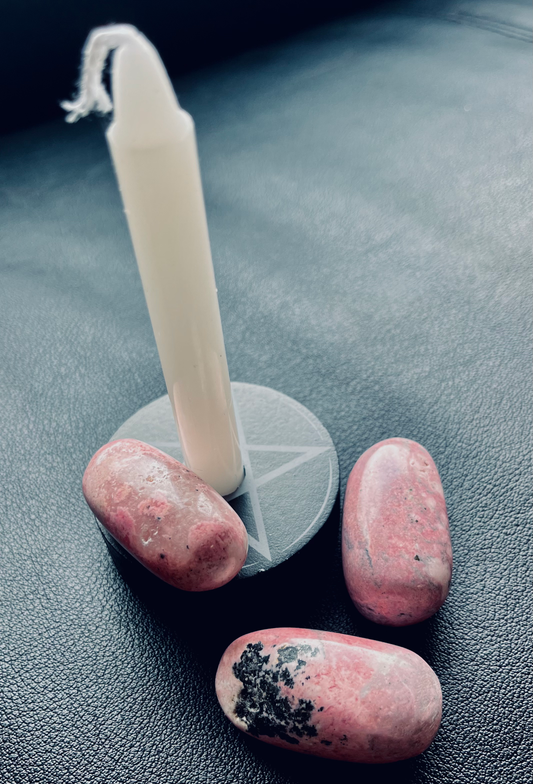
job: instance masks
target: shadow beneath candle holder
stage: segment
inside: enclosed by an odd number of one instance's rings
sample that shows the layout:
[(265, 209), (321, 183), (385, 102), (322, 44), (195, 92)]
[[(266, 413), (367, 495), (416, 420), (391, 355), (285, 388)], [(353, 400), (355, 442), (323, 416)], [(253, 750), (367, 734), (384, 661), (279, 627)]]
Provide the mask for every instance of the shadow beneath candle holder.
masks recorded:
[(288, 560), (274, 568), (247, 578), (238, 577), (218, 590), (203, 592), (186, 592), (170, 586), (151, 573), (126, 551), (101, 525), (97, 523), (116, 567), (132, 592), (145, 606), (148, 611), (158, 617), (175, 637), (192, 652), (195, 658), (214, 673), (220, 657), (227, 646), (242, 634), (261, 629), (287, 626), (319, 629), (374, 639), (407, 648), (415, 652), (431, 664), (435, 636), (441, 634), (445, 608), (422, 623), (401, 627), (378, 625), (360, 614), (351, 601), (343, 577), (341, 552), (340, 499), (338, 493), (331, 514), (324, 525), (306, 545)]
[(319, 628), (316, 622), (316, 611), (323, 601), (323, 594), (331, 590), (336, 571), (334, 554), (338, 541), (340, 504), (338, 494), (331, 513), (326, 522), (309, 543), (286, 561), (274, 568), (247, 578), (237, 578), (222, 588), (206, 592), (185, 592), (168, 585), (151, 573), (135, 559), (98, 523), (97, 524), (116, 567), (133, 594), (144, 604), (148, 611), (158, 617), (201, 664), (214, 674), (223, 651), (235, 639), (243, 634), (259, 629), (284, 626), (308, 627), (314, 618), (313, 628)]

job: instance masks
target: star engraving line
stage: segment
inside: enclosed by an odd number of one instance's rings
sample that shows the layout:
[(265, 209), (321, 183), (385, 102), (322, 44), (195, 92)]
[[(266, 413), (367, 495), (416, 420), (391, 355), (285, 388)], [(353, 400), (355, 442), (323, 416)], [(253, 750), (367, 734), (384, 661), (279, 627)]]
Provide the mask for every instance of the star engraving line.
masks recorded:
[[(235, 492), (225, 499), (230, 501), (249, 492), (252, 505), (252, 511), (259, 540), (255, 539), (248, 531), (248, 539), (250, 547), (260, 553), (265, 559), (272, 561), (257, 489), (284, 474), (290, 472), (298, 466), (331, 449), (331, 446), (317, 447), (299, 447), (280, 445), (273, 446), (253, 445), (245, 444), (244, 449), (241, 441), (241, 451), (245, 473), (245, 478), (243, 482)], [(250, 451), (300, 452), (299, 456), (276, 469), (269, 472), (256, 479), (253, 476), (249, 454)], [(248, 563), (243, 566), (243, 569), (251, 568), (256, 563)]]
[(258, 539), (255, 539), (248, 531), (248, 539), (249, 545), (263, 556), (268, 561), (272, 561), (261, 508), (257, 491), (257, 485), (254, 479), (253, 471), (249, 455), (249, 448), (247, 444), (242, 423), (236, 403), (234, 402), (234, 408), (242, 460), (245, 472), (244, 479), (239, 488), (227, 498), (228, 502), (247, 492), (250, 498)]
[[(229, 502), (247, 493), (249, 494), (257, 535), (257, 539), (248, 532), (248, 538), (249, 546), (259, 553), (262, 557), (271, 562), (272, 560), (257, 489), (285, 474), (331, 449), (331, 445), (318, 446), (252, 445), (247, 443), (239, 414), (235, 404), (235, 412), (237, 428), (245, 474), (243, 482), (233, 493), (224, 498)], [(291, 453), (297, 455), (293, 459), (279, 467), (257, 478), (254, 476), (249, 453), (253, 451)], [(153, 446), (162, 450), (180, 448), (179, 440), (154, 442)], [(249, 568), (255, 564), (246, 564), (243, 568)]]

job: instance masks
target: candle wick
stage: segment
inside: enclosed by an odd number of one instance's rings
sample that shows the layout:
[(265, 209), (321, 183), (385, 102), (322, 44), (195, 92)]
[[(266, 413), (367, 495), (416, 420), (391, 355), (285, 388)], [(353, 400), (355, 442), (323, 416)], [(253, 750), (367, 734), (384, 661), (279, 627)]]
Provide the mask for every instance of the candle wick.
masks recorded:
[(94, 111), (104, 114), (109, 113), (113, 107), (112, 101), (102, 82), (102, 73), (107, 58), (110, 52), (141, 35), (134, 26), (126, 24), (120, 24), (95, 28), (88, 36), (82, 54), (82, 61), (78, 95), (71, 101), (64, 101), (60, 104), (62, 109), (69, 112), (65, 118), (67, 122), (72, 123)]

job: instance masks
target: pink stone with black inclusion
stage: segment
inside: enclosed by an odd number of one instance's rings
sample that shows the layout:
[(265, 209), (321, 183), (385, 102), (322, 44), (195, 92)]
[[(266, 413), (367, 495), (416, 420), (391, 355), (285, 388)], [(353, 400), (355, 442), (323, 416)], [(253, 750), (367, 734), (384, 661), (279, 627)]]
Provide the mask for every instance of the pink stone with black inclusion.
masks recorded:
[(248, 547), (247, 532), (240, 518), (220, 495), (181, 463), (148, 444), (132, 439), (123, 439), (106, 444), (92, 458), (83, 476), (83, 491), (88, 504), (97, 518), (123, 547), (147, 568), (167, 583), (186, 591), (203, 591), (220, 587), (237, 575), (246, 560)]
[(425, 620), (439, 609), (448, 595), (452, 571), (452, 553), (446, 504), (438, 471), (430, 455), (420, 444), (407, 439), (392, 438), (375, 444), (359, 458), (349, 477), (344, 503), (342, 549), (344, 576), (349, 593), (359, 612), (374, 622), (395, 626), (409, 625)]
[(227, 717), (241, 730), (265, 742), (303, 753), (359, 763), (387, 763), (412, 757), (424, 751), (434, 738), (441, 720), (442, 698), (439, 681), (432, 669), (417, 654), (394, 645), (335, 633), (295, 628), (279, 628), (250, 633), (234, 641), (226, 650), (219, 664), (215, 683), (218, 700)]

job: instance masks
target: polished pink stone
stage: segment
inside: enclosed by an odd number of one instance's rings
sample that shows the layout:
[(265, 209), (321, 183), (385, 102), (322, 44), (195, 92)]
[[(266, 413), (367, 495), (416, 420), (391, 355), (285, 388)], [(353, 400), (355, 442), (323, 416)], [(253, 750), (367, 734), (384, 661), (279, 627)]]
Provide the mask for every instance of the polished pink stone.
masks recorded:
[(216, 693), (224, 713), (240, 729), (266, 742), (304, 753), (348, 761), (367, 763), (386, 763), (412, 757), (424, 751), (434, 738), (441, 720), (442, 698), (439, 680), (428, 664), (415, 653), (393, 645), (336, 633), (294, 628), (279, 628), (250, 633), (234, 641), (226, 650), (220, 662), (216, 676)]
[(97, 518), (124, 548), (154, 574), (177, 588), (190, 591), (203, 591), (220, 587), (237, 575), (246, 560), (248, 544), (246, 529), (236, 513), (220, 495), (181, 463), (148, 444), (132, 439), (123, 439), (106, 444), (91, 459), (83, 477), (83, 491), (88, 504)]
[(420, 622), (434, 614), (442, 605), (448, 594), (452, 571), (452, 551), (445, 500), (438, 471), (429, 453), (418, 443), (404, 438), (392, 438), (374, 445), (359, 458), (349, 477), (344, 503), (342, 547), (344, 576), (349, 593), (358, 610), (369, 619), (378, 623), (399, 626)]

